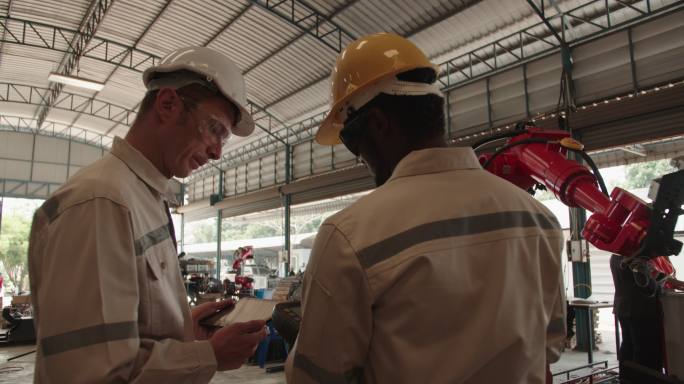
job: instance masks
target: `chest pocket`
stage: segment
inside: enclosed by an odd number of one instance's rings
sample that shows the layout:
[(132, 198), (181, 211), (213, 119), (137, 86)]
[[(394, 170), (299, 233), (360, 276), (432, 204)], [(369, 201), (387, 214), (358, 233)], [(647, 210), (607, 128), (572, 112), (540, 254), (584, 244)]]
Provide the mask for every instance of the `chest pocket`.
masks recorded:
[[(142, 251), (142, 267), (140, 275), (141, 280), (140, 305), (141, 322), (148, 326), (148, 333), (157, 337), (171, 337), (180, 338), (183, 333), (184, 316), (183, 289), (178, 264), (173, 244), (170, 240), (167, 228), (163, 227), (151, 232), (136, 243), (136, 251)], [(142, 246), (138, 249), (138, 243)]]

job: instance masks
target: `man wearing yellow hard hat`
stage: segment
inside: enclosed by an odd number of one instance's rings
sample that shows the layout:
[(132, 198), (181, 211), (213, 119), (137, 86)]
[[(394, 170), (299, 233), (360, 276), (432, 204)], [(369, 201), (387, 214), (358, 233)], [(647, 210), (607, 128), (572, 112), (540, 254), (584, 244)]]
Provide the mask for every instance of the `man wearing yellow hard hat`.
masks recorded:
[(366, 163), (379, 188), (325, 221), (318, 232), (304, 279), (301, 330), (286, 367), (288, 383), (544, 383), (547, 363), (557, 361), (564, 339), (564, 304), (561, 268), (562, 233), (553, 214), (521, 189), (483, 170), (471, 148), (448, 148), (444, 138), (444, 100), (436, 82), (438, 71), (422, 51), (409, 41), (394, 34), (379, 33), (354, 41), (340, 54), (332, 73), (331, 109), (315, 137), (319, 144), (330, 145), (341, 143)]

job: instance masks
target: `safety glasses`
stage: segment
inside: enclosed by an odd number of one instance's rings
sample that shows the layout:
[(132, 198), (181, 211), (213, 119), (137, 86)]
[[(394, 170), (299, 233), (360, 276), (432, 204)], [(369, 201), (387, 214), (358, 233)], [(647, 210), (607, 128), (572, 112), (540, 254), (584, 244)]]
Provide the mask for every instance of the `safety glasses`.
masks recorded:
[(221, 147), (225, 146), (231, 134), (232, 124), (228, 118), (207, 111), (198, 106), (195, 102), (184, 97), (180, 96), (181, 99), (188, 110), (193, 116), (195, 120), (195, 124), (197, 128), (202, 135), (204, 139), (214, 145), (221, 145)]
[[(230, 122), (227, 123), (221, 120), (225, 120), (213, 115), (207, 114), (201, 116), (195, 121), (198, 129), (205, 139), (210, 141), (214, 144), (220, 144), (221, 147), (225, 146), (231, 134), (231, 126)], [(201, 111), (200, 109), (195, 111)]]
[(339, 137), (340, 139), (347, 149), (357, 157), (360, 155), (359, 147), (365, 131), (366, 129), (368, 114), (364, 112), (355, 112), (356, 116), (352, 116), (345, 121), (342, 129), (339, 133)]

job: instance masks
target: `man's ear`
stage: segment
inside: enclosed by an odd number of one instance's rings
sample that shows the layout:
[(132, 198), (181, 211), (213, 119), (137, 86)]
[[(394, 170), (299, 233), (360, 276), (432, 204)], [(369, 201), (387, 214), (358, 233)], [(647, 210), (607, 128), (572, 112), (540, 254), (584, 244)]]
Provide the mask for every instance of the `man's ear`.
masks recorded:
[(155, 113), (160, 121), (160, 122), (165, 123), (177, 120), (181, 117), (183, 109), (182, 101), (176, 92), (170, 88), (163, 88), (158, 91), (154, 104)]
[(383, 111), (378, 108), (371, 108), (368, 113), (368, 118), (367, 124), (375, 136), (376, 134), (378, 138), (384, 138), (390, 136), (394, 134), (394, 129), (389, 118)]

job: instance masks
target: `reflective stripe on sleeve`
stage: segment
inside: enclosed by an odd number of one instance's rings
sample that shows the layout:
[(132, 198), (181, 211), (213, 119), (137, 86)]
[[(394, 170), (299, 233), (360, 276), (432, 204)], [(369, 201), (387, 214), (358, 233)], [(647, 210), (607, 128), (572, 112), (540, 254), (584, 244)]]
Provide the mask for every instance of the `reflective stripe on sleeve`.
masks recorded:
[(144, 235), (140, 238), (136, 240), (134, 245), (135, 249), (136, 256), (140, 256), (149, 248), (165, 240), (170, 238), (169, 228), (167, 224), (166, 224)]
[(411, 247), (424, 242), (445, 238), (472, 235), (515, 227), (539, 227), (546, 230), (551, 229), (560, 229), (557, 219), (542, 214), (525, 211), (507, 211), (452, 219), (423, 224), (390, 237), (358, 251), (358, 256), (361, 264), (364, 268), (368, 268), (389, 258)]
[(80, 329), (57, 335), (44, 338), (40, 340), (41, 347), (41, 351), (44, 357), (92, 345), (114, 341), (134, 338), (138, 338), (138, 326), (136, 322), (120, 322), (118, 323), (102, 324)]
[(565, 334), (566, 330), (566, 323), (564, 318), (558, 318), (550, 321), (547, 327), (547, 333), (558, 334)]
[(360, 368), (355, 368), (345, 373), (336, 373), (330, 372), (318, 366), (308, 358), (300, 353), (296, 353), (294, 359), (293, 365), (307, 373), (310, 377), (310, 378), (319, 383), (332, 384), (347, 384), (360, 382)]

